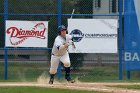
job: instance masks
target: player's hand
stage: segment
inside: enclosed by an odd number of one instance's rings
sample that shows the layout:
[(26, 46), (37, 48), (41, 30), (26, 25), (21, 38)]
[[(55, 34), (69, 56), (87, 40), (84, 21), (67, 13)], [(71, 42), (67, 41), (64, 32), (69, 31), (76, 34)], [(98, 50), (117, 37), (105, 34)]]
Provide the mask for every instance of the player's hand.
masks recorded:
[(73, 48), (77, 48), (75, 47), (77, 46), (73, 45), (72, 44)]
[(68, 48), (69, 44), (68, 43), (64, 43), (64, 47), (67, 48)]
[(73, 49), (74, 48), (76, 48), (75, 44), (72, 42)]

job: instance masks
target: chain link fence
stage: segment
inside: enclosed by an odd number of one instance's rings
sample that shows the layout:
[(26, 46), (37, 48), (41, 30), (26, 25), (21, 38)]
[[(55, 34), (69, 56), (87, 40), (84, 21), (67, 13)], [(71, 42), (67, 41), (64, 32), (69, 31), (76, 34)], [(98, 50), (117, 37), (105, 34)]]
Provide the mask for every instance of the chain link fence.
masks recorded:
[[(7, 55), (8, 69), (7, 73), (8, 77), (7, 76), (8, 80), (15, 81), (35, 81), (42, 76), (47, 78), (50, 64), (50, 59), (51, 49), (53, 45), (54, 40), (57, 35), (57, 28), (59, 24), (63, 24), (67, 26), (67, 19), (72, 18), (81, 18), (88, 19), (92, 18), (99, 19), (103, 18), (106, 19), (119, 19), (118, 4), (118, 0), (61, 0), (61, 2), (58, 1), (60, 0), (8, 0), (8, 14), (4, 14), (4, 0), (1, 0), (0, 7), (0, 20), (1, 18), (0, 25), (1, 23), (0, 32), (0, 41), (1, 39), (0, 46), (1, 47), (0, 54), (0, 65), (2, 69), (1, 68), (0, 75), (0, 79), (3, 80), (5, 75), (4, 76), (5, 65), (5, 61), (4, 56), (5, 58), (5, 52), (4, 48), (5, 44), (5, 29), (4, 31), (5, 26), (4, 19), (5, 15), (9, 16), (7, 20), (15, 20), (36, 21), (49, 21), (48, 38), (48, 48), (21, 48), (17, 47), (11, 48), (7, 48)], [(81, 81), (87, 81), (89, 82), (105, 80), (118, 80), (118, 73), (119, 53), (89, 53), (84, 54), (82, 53), (71, 53), (70, 56), (71, 61), (72, 65), (71, 72), (72, 70), (72, 76), (77, 79)], [(63, 79), (64, 73), (63, 64), (61, 67), (61, 76)], [(73, 15), (72, 12), (73, 10), (75, 10)], [(60, 8), (61, 6), (61, 10), (57, 10)], [(60, 14), (57, 12), (61, 12)], [(61, 16), (61, 20), (60, 18), (59, 16)], [(61, 3), (61, 5), (58, 4)], [(119, 50), (119, 45), (118, 48)]]

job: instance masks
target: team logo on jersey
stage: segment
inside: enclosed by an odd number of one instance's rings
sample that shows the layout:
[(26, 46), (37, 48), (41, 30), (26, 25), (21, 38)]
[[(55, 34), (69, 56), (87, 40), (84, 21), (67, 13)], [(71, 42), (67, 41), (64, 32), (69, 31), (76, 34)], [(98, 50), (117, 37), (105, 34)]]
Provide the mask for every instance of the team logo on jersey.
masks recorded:
[(72, 35), (73, 39), (74, 42), (78, 42), (81, 41), (84, 36), (84, 34), (78, 29), (73, 29), (75, 30), (71, 30), (73, 31), (69, 34)]

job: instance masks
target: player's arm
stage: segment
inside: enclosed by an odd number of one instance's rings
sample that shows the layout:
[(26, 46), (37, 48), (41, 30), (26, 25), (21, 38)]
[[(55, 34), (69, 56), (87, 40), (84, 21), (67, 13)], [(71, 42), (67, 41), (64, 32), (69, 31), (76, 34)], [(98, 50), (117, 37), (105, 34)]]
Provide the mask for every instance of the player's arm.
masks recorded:
[(73, 40), (74, 40), (72, 36), (71, 35), (67, 35), (68, 45), (72, 45), (74, 49), (75, 47), (76, 49), (76, 47)]
[(77, 48), (76, 47), (73, 41), (72, 44), (73, 48)]
[(63, 44), (65, 48), (68, 48), (69, 44), (67, 43), (65, 43)]
[(71, 39), (73, 48), (77, 48), (76, 47), (73, 40), (74, 40), (73, 36)]
[(56, 46), (58, 50), (67, 49), (69, 45), (68, 43), (64, 43), (64, 44), (59, 41), (56, 41)]

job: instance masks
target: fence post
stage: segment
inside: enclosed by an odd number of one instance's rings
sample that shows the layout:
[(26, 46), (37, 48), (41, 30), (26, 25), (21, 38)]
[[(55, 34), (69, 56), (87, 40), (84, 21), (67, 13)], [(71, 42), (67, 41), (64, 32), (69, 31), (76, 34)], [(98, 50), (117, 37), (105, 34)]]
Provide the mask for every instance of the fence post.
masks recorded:
[[(61, 0), (58, 0), (58, 26), (62, 25), (61, 24)], [(58, 71), (58, 78), (60, 81), (61, 75), (61, 64), (59, 62)]]
[(122, 2), (124, 1), (120, 0), (119, 1), (119, 80), (122, 80), (122, 75), (123, 77), (122, 72)]
[[(7, 80), (8, 78), (8, 58), (7, 53), (8, 51), (5, 44), (4, 49), (4, 79)], [(6, 39), (6, 21), (8, 18), (8, 0), (4, 0), (4, 17), (5, 31), (5, 41)]]

